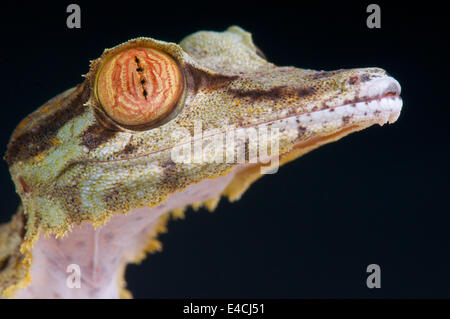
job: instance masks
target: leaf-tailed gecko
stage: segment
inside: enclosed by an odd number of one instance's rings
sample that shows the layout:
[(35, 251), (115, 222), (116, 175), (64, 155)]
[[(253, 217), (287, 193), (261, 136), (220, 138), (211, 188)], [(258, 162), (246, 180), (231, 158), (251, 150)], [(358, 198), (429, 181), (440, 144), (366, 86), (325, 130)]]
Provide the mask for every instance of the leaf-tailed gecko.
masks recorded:
[[(23, 120), (14, 131), (5, 155), (21, 204), (10, 223), (0, 226), (0, 293), (7, 297), (26, 298), (105, 298), (130, 297), (131, 293), (125, 288), (124, 272), (128, 263), (141, 261), (147, 253), (162, 249), (156, 235), (164, 231), (170, 216), (181, 217), (186, 207), (214, 209), (223, 195), (232, 201), (239, 199), (248, 187), (265, 173), (264, 169), (273, 164), (282, 165), (316, 148), (373, 125), (396, 121), (402, 108), (399, 83), (380, 68), (366, 68), (339, 70), (330, 72), (277, 66), (269, 62), (253, 42), (251, 34), (234, 25), (224, 32), (196, 32), (176, 44), (145, 38), (137, 38), (107, 50), (97, 59), (93, 61), (83, 83), (53, 98)], [(69, 287), (67, 267), (74, 264), (80, 266), (80, 288)]]

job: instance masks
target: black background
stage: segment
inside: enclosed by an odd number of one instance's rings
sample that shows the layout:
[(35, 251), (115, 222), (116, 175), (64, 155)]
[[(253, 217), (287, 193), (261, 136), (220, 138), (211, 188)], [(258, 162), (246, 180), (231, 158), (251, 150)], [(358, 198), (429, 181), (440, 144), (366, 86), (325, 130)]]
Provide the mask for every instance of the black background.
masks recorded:
[[(82, 81), (81, 74), (88, 72), (89, 60), (97, 58), (104, 49), (138, 36), (147, 36), (167, 41), (179, 42), (184, 36), (201, 29), (221, 31), (234, 23), (253, 33), (254, 40), (272, 63), (324, 70), (374, 66), (384, 68), (401, 83), (404, 106), (401, 116), (395, 124), (382, 127), (376, 126), (319, 149), (285, 166), (277, 174), (261, 178), (236, 204), (223, 201), (214, 213), (188, 211), (186, 220), (170, 222), (168, 233), (161, 236), (164, 247), (163, 253), (151, 255), (139, 266), (130, 266), (127, 272), (128, 286), (136, 297), (333, 298), (410, 297), (435, 298), (450, 297), (450, 276), (449, 125), (449, 39), (446, 11), (438, 2), (421, 5), (409, 2), (390, 4), (380, 2), (382, 17), (382, 29), (367, 29), (366, 24), (368, 2), (330, 4), (326, 3), (284, 2), (229, 2), (211, 1), (207, 3), (166, 1), (162, 3), (129, 1), (117, 4), (113, 1), (95, 4), (80, 2), (82, 14), (82, 29), (67, 29), (66, 24), (68, 2), (31, 4), (1, 5), (1, 44), (0, 68), (2, 125), (0, 147), (4, 153), (11, 132), (21, 119), (50, 98)], [(19, 203), (6, 164), (3, 160), (0, 165), (1, 183), (0, 222), (7, 222)], [(373, 263), (380, 264), (382, 289), (366, 288), (366, 266)]]

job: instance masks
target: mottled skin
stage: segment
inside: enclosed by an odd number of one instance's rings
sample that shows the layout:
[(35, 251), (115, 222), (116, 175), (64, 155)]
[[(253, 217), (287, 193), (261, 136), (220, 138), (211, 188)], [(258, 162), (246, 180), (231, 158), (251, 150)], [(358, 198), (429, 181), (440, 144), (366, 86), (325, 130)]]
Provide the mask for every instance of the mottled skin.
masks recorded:
[[(397, 119), (401, 106), (399, 84), (379, 68), (341, 70), (329, 72), (276, 66), (266, 60), (252, 41), (251, 35), (238, 27), (232, 27), (223, 33), (199, 32), (186, 37), (179, 45), (146, 38), (135, 39), (105, 51), (100, 58), (91, 62), (90, 70), (84, 82), (54, 98), (23, 120), (14, 131), (5, 157), (22, 204), (12, 221), (8, 224), (0, 226), (0, 291), (9, 297), (30, 282), (33, 250), (38, 239), (43, 243), (63, 236), (66, 241), (88, 227), (105, 225), (96, 230), (92, 228), (92, 235), (112, 223), (110, 216), (127, 218), (143, 207), (149, 207), (155, 218), (147, 224), (154, 225), (135, 236), (146, 243), (139, 246), (137, 239), (132, 243), (137, 251), (113, 271), (122, 274), (127, 262), (139, 260), (144, 251), (153, 251), (160, 248), (154, 238), (163, 228), (168, 212), (174, 211), (179, 214), (185, 206), (205, 204), (210, 210), (214, 209), (221, 195), (235, 201), (260, 175), (259, 164), (213, 163), (205, 161), (190, 164), (174, 163), (171, 158), (171, 149), (184, 141), (170, 133), (181, 128), (192, 134), (195, 122), (201, 122), (204, 130), (224, 130), (225, 124), (229, 127), (242, 128), (260, 125), (280, 128), (280, 164), (290, 161), (315, 148), (377, 123), (393, 122)], [(184, 91), (177, 105), (169, 116), (148, 125), (130, 126), (118, 124), (106, 115), (95, 93), (95, 80), (102, 61), (124, 49), (141, 46), (155, 48), (168, 54), (178, 63), (184, 78)], [(188, 192), (198, 183), (211, 180), (207, 187), (218, 191), (204, 192), (205, 187), (198, 186), (203, 196), (199, 198)], [(392, 106), (379, 107), (377, 102), (392, 99)], [(374, 100), (372, 107), (361, 108)], [(132, 250), (128, 245), (120, 253)], [(115, 293), (98, 296), (114, 297)], [(51, 236), (44, 239), (41, 234)]]

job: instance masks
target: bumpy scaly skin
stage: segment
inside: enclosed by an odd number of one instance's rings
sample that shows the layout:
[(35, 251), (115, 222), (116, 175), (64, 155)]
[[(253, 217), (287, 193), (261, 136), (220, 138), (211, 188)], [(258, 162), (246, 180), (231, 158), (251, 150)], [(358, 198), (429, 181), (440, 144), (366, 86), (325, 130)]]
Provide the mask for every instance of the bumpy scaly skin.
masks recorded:
[[(401, 111), (400, 86), (382, 70), (377, 68), (342, 70), (328, 72), (276, 66), (263, 58), (251, 39), (251, 35), (238, 27), (232, 27), (223, 33), (199, 32), (186, 37), (179, 45), (146, 38), (139, 38), (105, 51), (100, 58), (91, 62), (90, 70), (84, 82), (52, 99), (21, 122), (13, 133), (5, 158), (9, 165), (12, 177), (22, 201), (24, 214), (19, 213), (11, 223), (3, 226), (0, 238), (0, 291), (10, 296), (19, 288), (29, 283), (32, 250), (49, 240), (39, 234), (47, 234), (57, 244), (60, 236), (66, 242), (92, 225), (115, 231), (108, 220), (114, 215), (126, 218), (139, 214), (141, 207), (149, 207), (145, 214), (154, 216), (146, 224), (149, 228), (136, 235), (135, 239), (119, 253), (124, 254), (135, 246), (137, 250), (122, 260), (112, 272), (121, 277), (127, 263), (141, 258), (144, 250), (153, 251), (159, 247), (154, 239), (169, 211), (181, 212), (183, 206), (204, 202), (212, 211), (222, 194), (235, 201), (260, 175), (259, 164), (217, 163), (206, 160), (191, 164), (175, 163), (171, 157), (171, 150), (185, 141), (172, 132), (182, 129), (193, 134), (195, 123), (201, 123), (203, 130), (220, 132), (231, 128), (266, 127), (279, 129), (280, 164), (290, 161), (315, 148), (377, 123), (395, 122)], [(147, 124), (130, 125), (113, 119), (102, 106), (96, 93), (97, 74), (104, 62), (127, 50), (144, 47), (159, 50), (172, 57), (181, 70), (183, 84), (179, 99), (167, 116)], [(239, 140), (236, 146), (246, 147), (246, 140)], [(90, 296), (119, 296), (115, 293), (99, 295)], [(77, 249), (68, 243), (65, 249)], [(97, 231), (93, 228), (90, 232), (94, 238)], [(139, 244), (145, 237), (147, 245)], [(120, 277), (118, 286), (124, 286)]]

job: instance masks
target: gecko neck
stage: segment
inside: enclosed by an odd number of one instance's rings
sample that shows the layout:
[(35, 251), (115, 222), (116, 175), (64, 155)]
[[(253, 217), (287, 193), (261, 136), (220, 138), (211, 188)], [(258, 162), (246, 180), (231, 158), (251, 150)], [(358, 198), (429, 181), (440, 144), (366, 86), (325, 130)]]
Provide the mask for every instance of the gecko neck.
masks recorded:
[(152, 208), (143, 207), (132, 210), (127, 215), (117, 214), (112, 217), (102, 226), (95, 229), (91, 223), (84, 223), (75, 227), (64, 238), (45, 237), (41, 234), (40, 238), (35, 242), (33, 249), (33, 263), (31, 267), (31, 281), (29, 285), (18, 290), (14, 296), (17, 298), (112, 298), (127, 297), (128, 292), (123, 289), (125, 282), (123, 278), (127, 263), (140, 261), (145, 255), (146, 250), (156, 251), (160, 248), (155, 238), (161, 224), (161, 219), (167, 218), (170, 211), (220, 195), (233, 178), (237, 170), (231, 172), (224, 176), (199, 182), (169, 196), (167, 200), (161, 204)]

